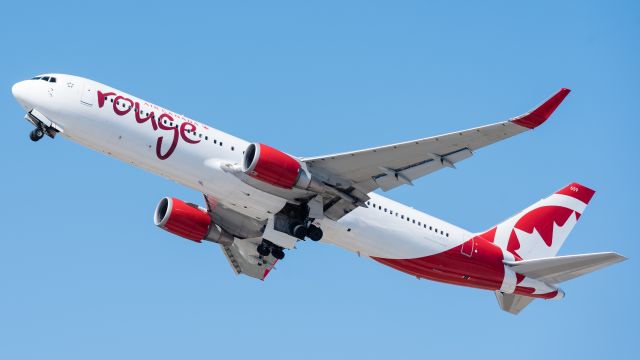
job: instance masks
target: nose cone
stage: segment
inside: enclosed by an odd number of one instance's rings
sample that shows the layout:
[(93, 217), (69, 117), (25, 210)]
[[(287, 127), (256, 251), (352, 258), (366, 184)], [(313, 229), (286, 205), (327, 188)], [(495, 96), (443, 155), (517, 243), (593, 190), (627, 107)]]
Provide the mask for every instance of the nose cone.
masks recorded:
[(27, 99), (28, 95), (28, 86), (27, 81), (20, 81), (12, 86), (12, 94), (21, 105), (26, 108), (28, 107)]

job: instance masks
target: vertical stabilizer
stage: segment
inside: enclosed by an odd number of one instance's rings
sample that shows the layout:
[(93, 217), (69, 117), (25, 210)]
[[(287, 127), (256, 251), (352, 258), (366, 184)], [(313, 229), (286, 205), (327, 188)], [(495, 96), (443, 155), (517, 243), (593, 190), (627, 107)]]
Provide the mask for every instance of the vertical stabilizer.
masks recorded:
[(481, 235), (493, 242), (514, 256), (514, 260), (546, 258), (555, 256), (585, 210), (595, 191), (578, 183), (573, 183), (556, 192), (550, 196), (538, 202)]

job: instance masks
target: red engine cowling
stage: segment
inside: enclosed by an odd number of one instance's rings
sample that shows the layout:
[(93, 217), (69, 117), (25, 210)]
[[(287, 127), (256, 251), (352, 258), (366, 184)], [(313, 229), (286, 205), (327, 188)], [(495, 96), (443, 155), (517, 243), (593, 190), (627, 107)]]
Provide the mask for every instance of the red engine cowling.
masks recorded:
[(186, 203), (179, 199), (166, 197), (161, 200), (155, 210), (154, 221), (155, 225), (171, 233), (196, 242), (201, 242), (209, 234), (212, 223), (210, 216), (207, 212), (194, 205)]
[(301, 166), (299, 161), (292, 157), (278, 150), (263, 144), (252, 144), (246, 149), (243, 164), (243, 172), (252, 177), (278, 187), (288, 189), (293, 188), (296, 184), (300, 175)]

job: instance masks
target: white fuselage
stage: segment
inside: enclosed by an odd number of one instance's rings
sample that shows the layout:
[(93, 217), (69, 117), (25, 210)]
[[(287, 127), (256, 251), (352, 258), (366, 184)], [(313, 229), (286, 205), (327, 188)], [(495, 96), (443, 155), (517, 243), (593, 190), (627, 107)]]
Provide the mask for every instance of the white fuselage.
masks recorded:
[[(70, 75), (56, 75), (56, 84), (35, 80), (29, 81), (31, 99), (18, 99), (27, 111), (33, 109), (32, 103), (38, 104), (37, 110), (62, 129), (61, 135), (81, 144), (175, 181), (195, 190), (210, 195), (234, 210), (251, 217), (262, 220), (279, 211), (287, 200), (254, 188), (222, 169), (221, 165), (241, 163), (248, 142), (95, 81)], [(372, 192), (367, 208), (359, 207), (336, 222), (326, 218), (318, 221), (324, 232), (323, 241), (332, 243), (363, 256), (403, 259), (422, 257), (442, 252), (459, 245), (473, 236), (470, 232)]]

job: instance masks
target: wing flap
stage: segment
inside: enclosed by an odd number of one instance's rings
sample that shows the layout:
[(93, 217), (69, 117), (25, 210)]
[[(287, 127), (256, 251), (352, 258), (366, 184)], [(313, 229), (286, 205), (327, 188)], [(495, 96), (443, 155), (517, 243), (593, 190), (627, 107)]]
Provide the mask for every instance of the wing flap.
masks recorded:
[(243, 274), (263, 281), (269, 273), (274, 267), (277, 261), (273, 256), (261, 257), (255, 249), (258, 243), (262, 239), (237, 239), (230, 245), (219, 245), (233, 269), (236, 275)]
[(455, 167), (455, 163), (472, 156), (473, 154), (471, 150), (466, 147), (453, 152), (441, 155), (432, 153), (427, 155), (428, 159), (397, 169), (393, 169), (381, 167), (382, 173), (373, 177), (374, 181), (382, 190), (387, 191), (398, 186), (405, 184), (412, 184), (411, 180), (416, 179), (438, 170), (444, 167)]

